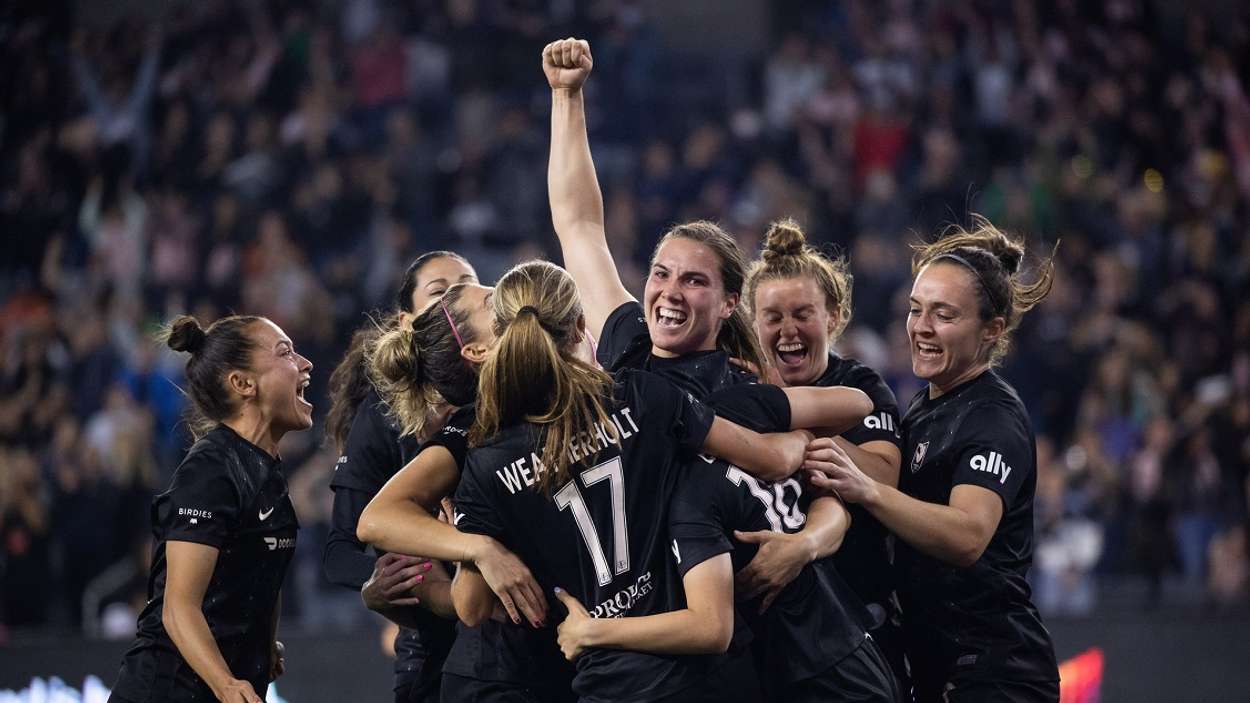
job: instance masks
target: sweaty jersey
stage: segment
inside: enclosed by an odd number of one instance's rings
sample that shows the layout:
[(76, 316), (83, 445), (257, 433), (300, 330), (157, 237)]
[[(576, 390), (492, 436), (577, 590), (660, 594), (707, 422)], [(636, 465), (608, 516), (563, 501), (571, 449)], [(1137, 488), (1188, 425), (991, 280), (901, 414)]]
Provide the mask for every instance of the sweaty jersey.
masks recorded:
[(148, 586), (148, 603), (139, 618), (137, 640), (126, 655), (113, 693), (135, 703), (178, 701), (214, 701), (212, 691), (184, 660), (170, 638), (162, 621), (167, 572), (166, 549), (169, 541), (201, 543), (219, 550), (217, 560), (201, 606), (216, 645), (234, 677), (248, 681), (259, 696), (265, 694), (270, 666), (271, 621), (285, 574), (294, 552), (298, 524), (280, 461), (246, 440), (225, 425), (218, 425), (195, 443), (174, 474), (168, 491), (153, 499), (151, 514), (155, 544)]
[[(669, 526), (673, 553), (682, 576), (702, 562), (729, 551), (735, 573), (745, 567), (756, 554), (759, 545), (742, 543), (733, 538), (733, 530), (796, 533), (805, 525), (808, 501), (798, 479), (792, 478), (777, 482), (764, 482), (719, 459), (701, 456), (682, 474), (671, 504)], [(787, 688), (826, 671), (865, 642), (868, 614), (835, 569), (824, 559), (806, 566), (780, 593), (762, 617), (758, 613), (761, 596), (737, 609), (756, 636), (755, 645), (761, 652), (759, 671), (764, 690), (773, 698), (784, 701)]]
[(1054, 681), (1058, 678), (1053, 648), (1031, 599), (1025, 575), (1032, 561), (1036, 446), (1026, 409), (1014, 390), (991, 370), (932, 400), (925, 389), (916, 395), (904, 419), (905, 448), (899, 490), (929, 503), (948, 504), (954, 485), (973, 484), (994, 492), (1003, 502), (1003, 514), (983, 555), (971, 566), (961, 568), (926, 554), (898, 539), (895, 552), (896, 586), (902, 608), (907, 653), (916, 682), (942, 682), (961, 678)]
[[(685, 606), (663, 528), (668, 518), (668, 500), (684, 464), (698, 449), (712, 426), (713, 413), (693, 397), (654, 375), (632, 370), (618, 371), (612, 396), (605, 399), (612, 427), (599, 426), (581, 435), (568, 448), (570, 477), (549, 496), (534, 487), (544, 467), (536, 453), (542, 445), (542, 431), (532, 423), (508, 427), (488, 444), (471, 449), (455, 499), (457, 528), (497, 539), (526, 563), (546, 593), (559, 586), (578, 599), (594, 617), (646, 616), (679, 609)], [(578, 659), (574, 690), (585, 701), (653, 701), (695, 684), (723, 659), (719, 657), (669, 657), (622, 650), (593, 649)], [(619, 446), (610, 440), (612, 429), (621, 442)]]
[[(365, 507), (387, 481), (415, 456), (420, 444), (414, 435), (402, 435), (397, 423), (385, 414), (385, 405), (377, 392), (371, 392), (358, 409), (330, 482), (335, 495), (331, 524), (323, 565), (331, 582), (359, 591), (372, 574), (378, 555), (356, 538), (356, 526)], [(395, 684), (397, 689), (410, 687), (420, 679), (423, 688), (437, 690), (437, 678), (454, 636), (455, 621), (443, 618), (419, 606), (412, 606), (412, 613), (418, 624), (418, 629), (401, 628), (395, 640)]]
[[(874, 604), (873, 612), (877, 618), (892, 609), (889, 605), (892, 588), (887, 547), (888, 530), (861, 505), (846, 504), (852, 519), (850, 527), (839, 550), (833, 555), (833, 560), (848, 584), (865, 605)], [(830, 352), (827, 370), (810, 385), (823, 387), (846, 386), (857, 388), (867, 394), (873, 404), (872, 412), (855, 427), (841, 434), (843, 438), (857, 446), (874, 441), (888, 442), (902, 449), (898, 406), (894, 394), (876, 371), (853, 359), (840, 357)]]

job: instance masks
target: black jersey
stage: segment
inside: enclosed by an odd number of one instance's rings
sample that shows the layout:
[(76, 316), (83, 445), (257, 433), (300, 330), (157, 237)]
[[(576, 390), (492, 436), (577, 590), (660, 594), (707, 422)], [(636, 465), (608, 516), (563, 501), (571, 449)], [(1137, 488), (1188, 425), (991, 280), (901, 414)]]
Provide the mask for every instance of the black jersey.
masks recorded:
[[(558, 646), (554, 627), (534, 628), (524, 625), (487, 621), (476, 628), (457, 622), (453, 644), (443, 667), (444, 673), (475, 680), (502, 683), (528, 689), (543, 689), (552, 692), (549, 698), (553, 700), (562, 699), (570, 689), (574, 673), (573, 665), (563, 657)], [(470, 404), (459, 409), (421, 446), (420, 451), (437, 446), (445, 448), (462, 470), (469, 451), (467, 437), (476, 417), (476, 405)]]
[(212, 691), (184, 660), (169, 637), (162, 620), (167, 572), (166, 549), (169, 541), (195, 542), (217, 548), (218, 557), (201, 607), (213, 638), (233, 676), (248, 681), (263, 698), (268, 684), (272, 619), (285, 573), (294, 552), (298, 524), (280, 461), (247, 441), (226, 426), (220, 424), (195, 443), (173, 476), (169, 490), (153, 499), (151, 514), (155, 545), (148, 587), (148, 603), (139, 618), (137, 641), (125, 655), (114, 693), (135, 703), (178, 701), (214, 701)]
[[(363, 510), (384, 484), (415, 456), (420, 444), (414, 435), (401, 435), (401, 428), (386, 412), (386, 407), (377, 392), (371, 392), (358, 409), (330, 483), (335, 495), (331, 523), (323, 565), (330, 582), (359, 591), (371, 576), (379, 554), (362, 543), (356, 536), (356, 528)], [(408, 689), (420, 680), (425, 688), (437, 688), (428, 681), (437, 678), (454, 636), (454, 621), (443, 618), (419, 606), (413, 606), (412, 613), (417, 622), (417, 629), (401, 628), (395, 640), (395, 688)]]
[(603, 368), (611, 372), (627, 368), (641, 369), (661, 376), (711, 406), (716, 414), (759, 433), (790, 430), (791, 414), (789, 403), (782, 389), (770, 385), (758, 384), (755, 376), (730, 363), (728, 355), (722, 351), (699, 351), (672, 358), (657, 356), (651, 353), (652, 345), (641, 305), (636, 300), (620, 305), (610, 316), (603, 329), (603, 338), (598, 349), (598, 358)]
[[(756, 637), (755, 645), (761, 651), (759, 672), (764, 689), (772, 699), (786, 700), (785, 691), (797, 683), (821, 674), (865, 643), (868, 614), (827, 558), (805, 566), (796, 578), (783, 589), (763, 616), (758, 615), (760, 596), (738, 609), (738, 615), (746, 620)], [(735, 573), (746, 566), (758, 551), (758, 545), (742, 543), (733, 538), (733, 530), (796, 533), (805, 525), (808, 499), (796, 478), (771, 483), (762, 481), (719, 459), (702, 456), (682, 475), (672, 501), (669, 525), (673, 552), (681, 575), (710, 558), (730, 551)]]
[[(487, 445), (471, 449), (455, 500), (457, 526), (464, 531), (492, 536), (521, 557), (546, 592), (560, 586), (583, 603), (593, 617), (646, 616), (684, 608), (684, 597), (669, 553), (666, 532), (668, 501), (686, 459), (692, 458), (710, 429), (714, 414), (690, 394), (653, 375), (631, 369), (616, 373), (618, 383), (606, 403), (620, 446), (610, 440), (607, 427), (598, 426), (568, 447), (571, 478), (549, 496), (533, 488), (543, 464), (534, 451), (542, 445), (542, 431), (531, 423), (509, 427)], [(669, 657), (622, 650), (593, 649), (578, 659), (574, 690), (585, 701), (653, 701), (695, 684), (723, 660), (719, 657)]]
[[(892, 587), (887, 546), (888, 530), (861, 505), (847, 504), (852, 519), (851, 526), (833, 559), (848, 584), (864, 604), (869, 605), (878, 619), (893, 609), (889, 605)], [(902, 449), (898, 406), (894, 394), (877, 372), (855, 360), (830, 354), (827, 370), (811, 384), (819, 387), (842, 386), (857, 388), (869, 396), (873, 404), (872, 412), (855, 427), (841, 434), (843, 438), (857, 446), (874, 441), (889, 442)]]
[(929, 503), (948, 504), (953, 486), (970, 483), (991, 490), (1003, 499), (1003, 514), (983, 555), (971, 566), (959, 567), (923, 553), (898, 539), (895, 552), (896, 586), (903, 612), (904, 634), (913, 675), (917, 682), (941, 682), (962, 678), (984, 678), (1023, 681), (1057, 681), (1057, 667), (1050, 639), (1031, 600), (1026, 574), (1032, 559), (1034, 494), (1036, 483), (1036, 448), (1033, 432), (1024, 405), (1011, 387), (991, 370), (932, 400), (923, 389), (914, 399), (903, 421), (905, 444), (899, 490)]

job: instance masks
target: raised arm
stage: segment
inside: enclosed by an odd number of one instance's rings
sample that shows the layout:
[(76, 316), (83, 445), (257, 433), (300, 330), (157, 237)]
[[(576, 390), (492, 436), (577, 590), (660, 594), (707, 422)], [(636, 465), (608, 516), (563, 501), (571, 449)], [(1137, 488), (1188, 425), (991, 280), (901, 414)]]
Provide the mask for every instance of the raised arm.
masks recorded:
[(443, 497), (451, 493), (459, 479), (459, 469), (452, 454), (445, 447), (433, 446), (422, 451), (386, 484), (364, 510), (357, 527), (359, 539), (385, 551), (403, 554), (420, 554), (445, 561), (474, 563), (481, 571), (516, 623), (522, 614), (536, 626), (545, 619), (546, 600), (528, 568), (514, 555), (490, 537), (463, 533), (431, 515)]
[(561, 244), (565, 267), (579, 286), (589, 331), (596, 339), (601, 337), (602, 328), (611, 312), (621, 305), (634, 299), (622, 283), (607, 242), (603, 202), (588, 142), (582, 87), (591, 71), (593, 62), (587, 41), (569, 38), (550, 43), (543, 51), (543, 68), (552, 89), (551, 142), (548, 176), (549, 196), (554, 228)]

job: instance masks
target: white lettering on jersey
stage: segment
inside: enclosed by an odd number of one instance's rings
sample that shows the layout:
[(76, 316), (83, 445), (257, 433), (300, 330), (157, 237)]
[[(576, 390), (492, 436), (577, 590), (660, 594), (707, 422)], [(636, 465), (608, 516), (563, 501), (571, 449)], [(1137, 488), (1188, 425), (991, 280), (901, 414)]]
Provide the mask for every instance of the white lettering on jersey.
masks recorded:
[(542, 473), (545, 467), (535, 454), (531, 453), (529, 457), (521, 457), (496, 472), (499, 478), (513, 495), (523, 489), (534, 485), (538, 475)]
[(864, 426), (869, 429), (875, 429), (888, 431), (897, 433), (897, 428), (892, 416), (887, 412), (882, 412), (876, 415), (870, 415), (866, 417), (863, 422)]
[(652, 576), (649, 571), (640, 576), (637, 581), (596, 606), (590, 613), (591, 617), (599, 618), (606, 617), (624, 617), (635, 603), (642, 597), (652, 591), (653, 585), (651, 581)]
[(678, 564), (682, 563), (678, 544), (677, 540), (673, 539), (672, 542), (671, 548), (674, 555)]
[(334, 470), (335, 472), (339, 469), (341, 465), (346, 464), (349, 458), (345, 455), (340, 455), (337, 460)]
[(992, 451), (987, 455), (976, 455), (970, 459), (970, 467), (974, 470), (981, 471), (1000, 476), (1000, 483), (1004, 484), (1009, 474), (1013, 469), (1004, 462), (1000, 453)]
[(178, 508), (178, 514), (190, 517), (191, 518), (201, 518), (207, 520), (212, 519), (212, 513), (211, 511), (192, 508)]
[(287, 549), (294, 548), (296, 542), (295, 538), (284, 538), (264, 537), (263, 539), (269, 550), (273, 551), (277, 549)]

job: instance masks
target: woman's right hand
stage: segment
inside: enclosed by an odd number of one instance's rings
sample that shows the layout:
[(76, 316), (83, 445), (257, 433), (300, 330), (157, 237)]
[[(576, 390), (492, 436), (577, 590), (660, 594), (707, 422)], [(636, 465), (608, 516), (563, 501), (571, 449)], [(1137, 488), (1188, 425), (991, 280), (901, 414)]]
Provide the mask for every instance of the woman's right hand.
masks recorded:
[(392, 553), (387, 553), (377, 559), (373, 573), (363, 586), (361, 592), (362, 599), (367, 608), (376, 612), (381, 612), (390, 608), (417, 604), (421, 601), (413, 594), (413, 588), (425, 580), (425, 573), (432, 568), (431, 560)]
[(528, 567), (516, 556), (493, 539), (489, 539), (485, 547), (475, 558), (474, 563), (492, 590), (500, 600), (515, 624), (520, 624), (522, 614), (534, 627), (540, 627), (544, 624), (547, 611), (546, 599)]
[(554, 90), (565, 90), (576, 91), (580, 89), (587, 79), (592, 69), (593, 63), (588, 42), (584, 40), (570, 39), (558, 40), (547, 45), (543, 52), (543, 68), (550, 86)]

